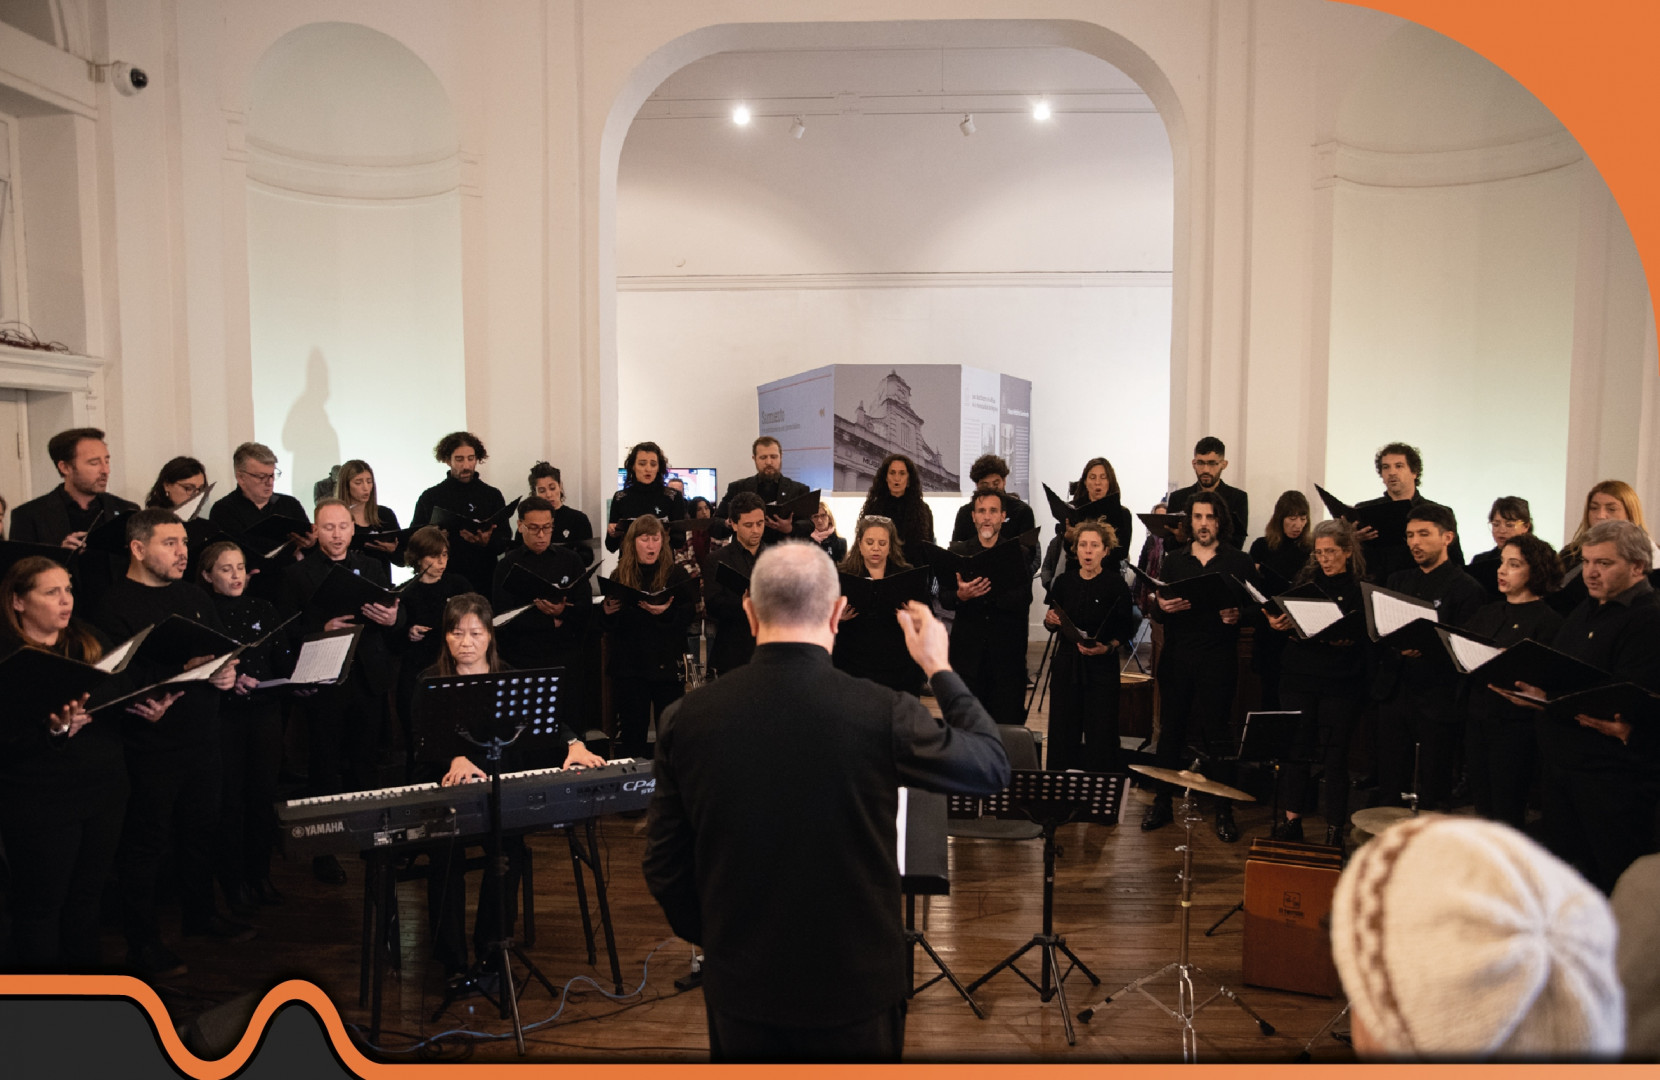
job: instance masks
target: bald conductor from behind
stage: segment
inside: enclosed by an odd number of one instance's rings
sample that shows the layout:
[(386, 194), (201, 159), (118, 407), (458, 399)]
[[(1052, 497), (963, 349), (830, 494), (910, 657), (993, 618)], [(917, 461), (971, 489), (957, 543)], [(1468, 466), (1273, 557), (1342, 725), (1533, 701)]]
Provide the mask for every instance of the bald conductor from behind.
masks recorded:
[(915, 698), (836, 670), (830, 660), (844, 600), (833, 564), (817, 545), (787, 540), (761, 552), (743, 601), (757, 644), (751, 663), (684, 697), (664, 714), (657, 745), (644, 876), (677, 935), (704, 948), (703, 983), (713, 1061), (810, 1060), (898, 1061), (902, 1049), (907, 988), (896, 827), (899, 786), (951, 793), (990, 794), (1007, 787), (1010, 767), (994, 722), (948, 665), (949, 638), (927, 608), (914, 602), (898, 614), (908, 650), (929, 678), (944, 719), (935, 719)]

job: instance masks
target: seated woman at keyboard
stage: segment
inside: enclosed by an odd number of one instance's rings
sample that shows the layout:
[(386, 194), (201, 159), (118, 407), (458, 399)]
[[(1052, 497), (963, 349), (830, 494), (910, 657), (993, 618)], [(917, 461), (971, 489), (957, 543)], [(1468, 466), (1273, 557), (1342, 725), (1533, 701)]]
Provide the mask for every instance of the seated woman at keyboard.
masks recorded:
[[(422, 672), (415, 697), (416, 729), (423, 732), (422, 703), (427, 679), (488, 674), (509, 670), (497, 657), (491, 603), (479, 593), (466, 593), (448, 600), (442, 618), (443, 647), (436, 664)], [(433, 934), (435, 958), (444, 966), (447, 982), (465, 981), (468, 967), (464, 927), (465, 899), (463, 889), (465, 847), (451, 839), (432, 852), (432, 868), (428, 883), (429, 919)], [(481, 884), (473, 938), (474, 956), (482, 957), (490, 943), (501, 937), (494, 879), (487, 872)], [(447, 754), (441, 746), (436, 756), (448, 764), (440, 782), (446, 786), (488, 780), (488, 776), (469, 755), (481, 753), (456, 734)], [(508, 927), (516, 921), (519, 886), (527, 854), (522, 834), (504, 838), (504, 851), (508, 858), (505, 886)], [(562, 726), (560, 734), (568, 746), (564, 767), (599, 767), (606, 761), (589, 750), (577, 736)], [(505, 772), (517, 771), (515, 747), (504, 749), (500, 768)]]

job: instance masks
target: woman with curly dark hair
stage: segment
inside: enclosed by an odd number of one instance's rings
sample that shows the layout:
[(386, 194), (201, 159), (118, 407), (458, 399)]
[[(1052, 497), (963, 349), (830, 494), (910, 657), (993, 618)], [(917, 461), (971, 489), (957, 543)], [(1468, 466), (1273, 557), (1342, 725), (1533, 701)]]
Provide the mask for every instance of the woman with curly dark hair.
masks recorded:
[[(1539, 714), (1508, 702), (1481, 686), (1470, 685), (1468, 689), (1467, 763), (1472, 794), (1478, 814), (1522, 828), (1525, 823), (1528, 793), (1539, 766), (1535, 725)], [(1502, 598), (1477, 610), (1465, 628), (1506, 648), (1528, 638), (1550, 645), (1565, 619), (1545, 599), (1559, 587), (1562, 575), (1561, 561), (1552, 546), (1532, 533), (1518, 533), (1503, 543), (1495, 580)]]
[(653, 516), (662, 521), (678, 521), (687, 518), (687, 507), (683, 495), (667, 486), (670, 465), (661, 447), (653, 441), (636, 443), (630, 450), (624, 462), (625, 478), (623, 487), (613, 498), (609, 512), (605, 541), (606, 550), (617, 552), (621, 549), (623, 538), (633, 520), (643, 516)]
[(887, 456), (881, 463), (859, 514), (860, 518), (875, 516), (889, 518), (895, 525), (902, 545), (913, 546), (918, 542), (935, 543), (933, 513), (923, 500), (921, 476), (913, 460), (903, 454), (895, 453)]

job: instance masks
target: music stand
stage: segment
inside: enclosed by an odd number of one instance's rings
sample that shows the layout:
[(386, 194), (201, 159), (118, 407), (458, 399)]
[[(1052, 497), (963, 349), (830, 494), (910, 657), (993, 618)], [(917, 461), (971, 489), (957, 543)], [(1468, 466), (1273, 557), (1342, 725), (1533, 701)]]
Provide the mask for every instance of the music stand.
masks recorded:
[[(555, 713), (563, 668), (555, 668), (477, 675), (441, 677), (421, 683), (421, 750), (443, 753), (446, 742), (453, 746), (456, 738), (485, 751), (485, 771), (490, 775), (488, 853), (488, 870), (495, 882), (499, 938), (488, 944), (461, 982), (449, 988), (434, 1017), (441, 1014), (453, 1003), (465, 985), (480, 985), (478, 978), (493, 968), (499, 975), (499, 998), (486, 992), (505, 1018), (511, 1018), (518, 1052), (522, 1057), (526, 1051), (518, 997), (534, 978), (556, 999), (559, 993), (512, 936), (507, 917), (507, 858), (503, 849), (501, 806), (501, 751), (522, 741), (528, 746), (557, 738), (562, 727)], [(516, 984), (512, 966), (515, 958), (527, 969), (523, 988)]]
[[(965, 998), (1004, 969), (1011, 969), (1036, 991), (1043, 1002), (1058, 998), (1068, 1045), (1075, 1045), (1076, 1038), (1064, 989), (1064, 979), (1075, 967), (1097, 986), (1101, 981), (1053, 930), (1053, 900), (1056, 856), (1061, 853), (1054, 836), (1058, 826), (1072, 822), (1117, 823), (1129, 777), (1122, 774), (1013, 770), (1008, 789), (982, 799), (982, 814), (1004, 819), (1024, 819), (1040, 825), (1044, 846), (1044, 880), (1041, 930), (1002, 961), (965, 987)], [(1042, 953), (1041, 981), (1035, 982), (1015, 965), (1017, 960), (1036, 947)], [(1071, 961), (1065, 973), (1059, 970), (1059, 954)]]
[[(1310, 760), (1295, 756), (1296, 745), (1305, 714), (1297, 710), (1280, 711), (1255, 711), (1246, 713), (1237, 762), (1269, 766), (1273, 780), (1269, 837), (1272, 838), (1280, 820), (1280, 780), (1282, 767), (1288, 764), (1313, 764)], [(1245, 905), (1242, 899), (1203, 933), (1209, 938), (1235, 914), (1243, 911)]]
[[(905, 934), (907, 945), (907, 973), (908, 997), (913, 997), (942, 980), (947, 981), (969, 1005), (977, 1018), (984, 1019), (983, 1011), (925, 936), (925, 931), (916, 924), (916, 896), (948, 895), (950, 891), (947, 822), (949, 814), (947, 795), (902, 787), (899, 792), (900, 802), (898, 817), (899, 861), (902, 894), (905, 900)], [(921, 984), (916, 984), (916, 949), (919, 945), (938, 972)]]

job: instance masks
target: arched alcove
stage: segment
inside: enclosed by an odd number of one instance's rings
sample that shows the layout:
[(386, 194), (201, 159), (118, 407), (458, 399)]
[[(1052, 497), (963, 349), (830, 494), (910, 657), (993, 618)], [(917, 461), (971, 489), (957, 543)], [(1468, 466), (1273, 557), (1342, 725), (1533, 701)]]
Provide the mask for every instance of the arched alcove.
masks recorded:
[[(1186, 350), (1178, 251), (1183, 245), (1184, 124), (1168, 83), (1140, 49), (1100, 26), (1052, 22), (944, 23), (713, 27), (672, 42), (638, 70), (608, 120), (601, 164), (601, 288), (621, 295), (601, 296), (602, 455), (633, 439), (684, 427), (687, 447), (673, 451), (680, 462), (719, 465), (725, 479), (749, 466), (730, 432), (755, 425), (754, 384), (827, 363), (964, 363), (1034, 379), (1033, 473), (1052, 480), (1098, 452), (1113, 456), (1130, 502), (1149, 502), (1164, 491), (1174, 354)], [(941, 90), (909, 116), (860, 108), (858, 89), (812, 68), (837, 51), (940, 56)], [(721, 66), (759, 56), (758, 91), (777, 101), (799, 95), (807, 133), (791, 140), (792, 113), (764, 115), (739, 134), (723, 111), (685, 117), (658, 92), (667, 80), (698, 80), (688, 96), (708, 98)], [(998, 101), (948, 75), (951, 63), (976, 51), (1042, 54), (1056, 69), (1050, 78), (998, 85)], [(1108, 108), (1067, 110), (1067, 93), (1087, 89), (1078, 79), (1099, 79), (1089, 93), (1115, 92), (1137, 130), (1112, 134)], [(1084, 385), (1150, 405), (1107, 433)], [(1037, 144), (1028, 104), (1013, 108), (1020, 90), (1054, 92), (1059, 111)], [(722, 401), (702, 391), (698, 371), (724, 379)], [(967, 139), (957, 129), (963, 111), (975, 111), (977, 132)], [(680, 364), (672, 395), (653, 394)], [(665, 139), (640, 132), (669, 126), (677, 133)]]
[(1563, 539), (1561, 496), (1566, 480), (1582, 186), (1596, 177), (1572, 138), (1532, 94), (1480, 55), (1434, 32), (1409, 23), (1395, 32), (1349, 89), (1338, 116), (1338, 182), (1334, 205), (1329, 413), (1326, 472), (1332, 490), (1365, 495), (1378, 487), (1370, 468), (1374, 450), (1388, 440), (1406, 440), (1424, 451), (1423, 493), (1456, 509), (1470, 554), (1486, 547), (1485, 515), (1494, 496), (1515, 493), (1531, 500), (1538, 531), (1555, 544)]
[(309, 503), (313, 484), (343, 459), (363, 458), (375, 466), (383, 503), (407, 507), (430, 481), (433, 434), (462, 426), (465, 415), (461, 290), (461, 225), (457, 126), (451, 102), (433, 72), (405, 46), (379, 31), (351, 23), (315, 23), (293, 30), (272, 44), (254, 71), (248, 90), (248, 230), (251, 354), (256, 437), (283, 457), (283, 487)]

